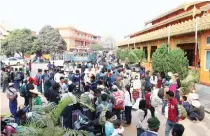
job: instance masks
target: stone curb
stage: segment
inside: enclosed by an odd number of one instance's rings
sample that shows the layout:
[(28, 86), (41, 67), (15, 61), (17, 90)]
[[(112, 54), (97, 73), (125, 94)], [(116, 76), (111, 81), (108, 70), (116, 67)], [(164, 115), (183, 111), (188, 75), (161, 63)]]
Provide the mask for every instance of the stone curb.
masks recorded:
[(210, 114), (210, 110), (209, 109), (205, 109), (204, 107), (204, 111), (209, 114)]

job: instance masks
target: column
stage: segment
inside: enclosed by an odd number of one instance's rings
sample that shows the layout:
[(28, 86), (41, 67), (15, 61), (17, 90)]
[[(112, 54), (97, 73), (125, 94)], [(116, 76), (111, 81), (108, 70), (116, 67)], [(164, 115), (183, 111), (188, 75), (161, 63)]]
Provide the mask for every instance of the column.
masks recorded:
[(147, 69), (151, 69), (151, 56), (150, 58), (151, 54), (151, 46), (149, 45), (147, 45), (147, 55), (148, 53), (147, 58), (147, 65), (148, 63), (147, 67), (148, 65)]
[(148, 56), (147, 54), (147, 59), (150, 64), (151, 61), (151, 56), (150, 58), (151, 54), (151, 46), (149, 45), (147, 45), (147, 52)]

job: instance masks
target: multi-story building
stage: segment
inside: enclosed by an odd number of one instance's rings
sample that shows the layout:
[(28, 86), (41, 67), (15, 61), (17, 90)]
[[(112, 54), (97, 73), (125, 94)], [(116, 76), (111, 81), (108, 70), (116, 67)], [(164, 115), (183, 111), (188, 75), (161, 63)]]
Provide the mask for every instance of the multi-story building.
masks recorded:
[(67, 44), (67, 50), (70, 50), (72, 48), (77, 48), (81, 47), (85, 48), (89, 48), (91, 44), (99, 43), (101, 38), (100, 36), (94, 35), (87, 32), (84, 32), (77, 29), (73, 27), (67, 26), (69, 27), (56, 27), (56, 28), (59, 32)]
[(132, 49), (137, 48), (145, 50), (147, 56), (148, 66), (151, 66), (151, 58), (152, 54), (160, 45), (165, 44), (169, 45), (169, 49), (174, 49), (178, 47), (184, 50), (189, 61), (189, 65), (195, 67), (200, 66), (200, 82), (204, 84), (210, 85), (210, 1), (196, 1), (198, 2), (187, 3), (176, 8), (153, 19), (147, 22), (146, 21), (146, 25), (150, 24), (150, 26), (145, 28), (145, 29), (129, 35), (129, 39), (123, 41), (118, 43), (118, 48), (127, 48)]

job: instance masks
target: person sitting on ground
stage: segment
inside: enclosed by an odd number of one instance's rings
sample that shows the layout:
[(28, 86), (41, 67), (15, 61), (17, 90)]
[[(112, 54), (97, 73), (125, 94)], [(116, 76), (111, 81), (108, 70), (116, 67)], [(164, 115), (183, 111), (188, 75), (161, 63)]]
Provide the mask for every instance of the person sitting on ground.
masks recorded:
[(183, 134), (185, 129), (183, 125), (181, 124), (175, 124), (173, 127), (172, 132), (172, 136), (183, 136)]
[(102, 94), (101, 96), (101, 100), (102, 100), (100, 104), (96, 107), (96, 116), (98, 117), (104, 108), (107, 108), (105, 109), (111, 112), (112, 112), (112, 103), (108, 102), (108, 100), (107, 96), (108, 98), (107, 94)]
[(117, 119), (117, 121), (116, 119), (113, 123), (114, 127), (114, 131), (111, 136), (122, 136), (123, 132), (124, 132), (124, 128), (121, 123), (121, 121)]
[(33, 99), (33, 106), (36, 105), (42, 105), (42, 101), (40, 96), (38, 96), (42, 94), (39, 92), (37, 91), (39, 90), (34, 89), (32, 90), (28, 90), (31, 92)]
[(191, 109), (190, 109), (188, 118), (193, 121), (198, 121), (196, 120), (202, 121), (204, 119), (205, 115), (204, 107), (202, 106), (201, 105), (199, 101), (197, 100), (193, 100), (192, 103)]
[(111, 112), (107, 111), (105, 115), (106, 119), (105, 128), (105, 135), (107, 136), (111, 136), (113, 134), (114, 130), (114, 125), (113, 124), (114, 120), (118, 119), (117, 118), (115, 114)]
[(187, 97), (186, 96), (182, 96), (181, 99), (182, 105), (185, 109), (188, 114), (190, 110), (190, 105), (188, 101), (187, 102)]

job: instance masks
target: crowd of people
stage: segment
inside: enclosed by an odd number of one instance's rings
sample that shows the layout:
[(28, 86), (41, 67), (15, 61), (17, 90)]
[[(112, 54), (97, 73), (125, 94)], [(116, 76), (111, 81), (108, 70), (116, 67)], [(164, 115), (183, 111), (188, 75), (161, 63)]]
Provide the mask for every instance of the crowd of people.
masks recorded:
[[(180, 96), (179, 88), (181, 87), (180, 79), (178, 74), (172, 74), (170, 71), (167, 76), (163, 73), (152, 73), (149, 71), (145, 71), (143, 64), (140, 64), (140, 70), (137, 71), (127, 64), (121, 66), (118, 60), (115, 66), (114, 64), (115, 58), (109, 57), (112, 59), (108, 62), (104, 61), (95, 67), (93, 65), (89, 66), (82, 62), (81, 69), (70, 68), (68, 67), (64, 69), (57, 68), (49, 62), (45, 70), (40, 69), (39, 68), (35, 77), (30, 77), (31, 68), (31, 64), (28, 62), (24, 72), (22, 68), (13, 70), (13, 68), (2, 68), (2, 80), (3, 92), (7, 92), (7, 96), (9, 100), (9, 108), (12, 115), (20, 120), (20, 113), (17, 106), (17, 91), (24, 100), (25, 107), (29, 107), (29, 111), (33, 109), (33, 106), (40, 105), (50, 102), (58, 103), (68, 97), (72, 97), (73, 103), (68, 105), (61, 114), (62, 121), (61, 123), (63, 127), (73, 129), (78, 129), (76, 124), (78, 115), (82, 114), (89, 119), (94, 121), (95, 126), (94, 129), (99, 128), (99, 132), (95, 132), (95, 134), (99, 133), (106, 136), (116, 136), (123, 135), (124, 131), (124, 127), (128, 127), (132, 122), (132, 113), (133, 105), (137, 105), (136, 111), (138, 115), (136, 122), (137, 136), (158, 136), (158, 132), (161, 122), (155, 114), (155, 109), (162, 103), (162, 113), (166, 116), (167, 120), (165, 130), (165, 136), (169, 136), (171, 132), (173, 136), (181, 136), (184, 132), (184, 126), (178, 122), (188, 117), (191, 120), (203, 120), (204, 116), (204, 111), (195, 93), (188, 96)], [(78, 97), (86, 100), (84, 105), (77, 102)], [(96, 110), (94, 112), (88, 107), (92, 107)], [(43, 95), (47, 99), (43, 100)]]

